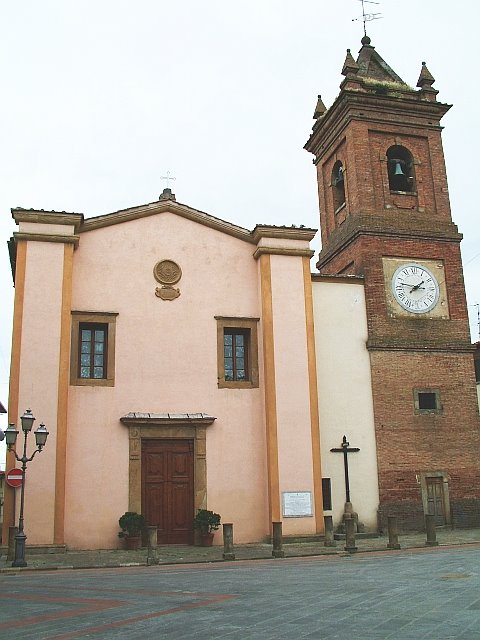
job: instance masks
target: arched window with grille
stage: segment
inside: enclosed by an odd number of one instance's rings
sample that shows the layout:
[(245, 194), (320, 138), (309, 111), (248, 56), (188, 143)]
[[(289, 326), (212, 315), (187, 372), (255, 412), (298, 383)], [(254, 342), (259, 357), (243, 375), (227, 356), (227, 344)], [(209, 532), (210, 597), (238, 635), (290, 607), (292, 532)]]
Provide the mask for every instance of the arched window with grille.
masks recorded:
[(414, 167), (413, 157), (409, 150), (402, 146), (394, 145), (387, 150), (387, 158), (389, 185), (390, 191), (411, 193), (416, 191)]

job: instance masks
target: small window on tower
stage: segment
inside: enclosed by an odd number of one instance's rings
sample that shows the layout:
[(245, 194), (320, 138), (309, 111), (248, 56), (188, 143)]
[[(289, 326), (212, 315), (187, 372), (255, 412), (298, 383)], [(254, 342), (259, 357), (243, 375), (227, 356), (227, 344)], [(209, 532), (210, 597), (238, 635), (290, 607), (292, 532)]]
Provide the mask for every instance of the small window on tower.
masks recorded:
[(440, 393), (436, 390), (414, 390), (414, 397), (415, 413), (423, 414), (424, 413), (441, 413)]
[(338, 160), (334, 165), (332, 173), (332, 179), (331, 181), (333, 193), (333, 203), (335, 214), (345, 205), (346, 201), (345, 192), (345, 188), (344, 169), (342, 163)]
[(422, 392), (424, 393), (419, 393), (418, 397), (419, 403), (419, 409), (428, 411), (437, 409), (437, 399), (435, 393), (427, 392)]
[(390, 191), (405, 193), (410, 193), (415, 192), (416, 188), (415, 179), (413, 158), (411, 153), (404, 147), (396, 145), (389, 148), (387, 152), (387, 161), (389, 184)]

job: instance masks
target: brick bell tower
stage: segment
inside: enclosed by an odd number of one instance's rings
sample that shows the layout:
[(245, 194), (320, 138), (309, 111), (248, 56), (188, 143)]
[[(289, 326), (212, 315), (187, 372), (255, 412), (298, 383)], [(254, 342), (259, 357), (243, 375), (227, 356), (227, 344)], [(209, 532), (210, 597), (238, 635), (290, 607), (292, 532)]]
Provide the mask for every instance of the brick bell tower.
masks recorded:
[(316, 156), (322, 247), (316, 267), (325, 275), (352, 274), (364, 276), (368, 323), (368, 349), (370, 355), (380, 494), (379, 523), (383, 528), (387, 515), (398, 515), (403, 528), (423, 528), (425, 513), (435, 514), (438, 525), (480, 526), (480, 424), (460, 251), (461, 236), (451, 217), (440, 121), (451, 106), (437, 101), (433, 77), (423, 62), (416, 90), (407, 85), (378, 54), (366, 35), (356, 61), (347, 49), (339, 95), (328, 111), (319, 97), (314, 116), (315, 124), (305, 148)]

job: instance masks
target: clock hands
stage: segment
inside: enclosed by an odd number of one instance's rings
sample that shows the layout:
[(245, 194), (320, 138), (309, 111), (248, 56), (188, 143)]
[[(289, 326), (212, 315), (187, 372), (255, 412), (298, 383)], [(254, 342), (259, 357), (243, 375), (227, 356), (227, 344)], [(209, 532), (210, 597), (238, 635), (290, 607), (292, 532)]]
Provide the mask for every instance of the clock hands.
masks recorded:
[(421, 282), (414, 286), (413, 287), (410, 291), (410, 293), (424, 287), (421, 287), (424, 283), (423, 279)]
[(411, 293), (419, 289), (423, 289), (426, 288), (421, 286), (424, 284), (424, 281), (422, 281), (416, 285), (411, 286), (413, 285), (411, 283), (401, 282), (398, 284), (401, 286), (411, 287), (410, 292)]

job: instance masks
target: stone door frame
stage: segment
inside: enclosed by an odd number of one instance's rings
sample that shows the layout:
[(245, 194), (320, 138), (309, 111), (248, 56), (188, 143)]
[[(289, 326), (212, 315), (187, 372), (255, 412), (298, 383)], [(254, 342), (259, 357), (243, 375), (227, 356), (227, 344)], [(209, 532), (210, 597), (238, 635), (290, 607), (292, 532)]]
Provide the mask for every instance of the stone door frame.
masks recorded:
[(216, 418), (203, 413), (195, 414), (164, 414), (142, 413), (130, 413), (119, 420), (129, 428), (129, 493), (128, 510), (140, 513), (142, 508), (141, 499), (142, 490), (141, 445), (141, 439), (186, 439), (193, 440), (194, 446), (194, 505), (195, 513), (198, 509), (206, 508), (207, 502), (206, 436), (206, 428), (214, 422)]
[(449, 484), (448, 486), (449, 477), (448, 473), (444, 471), (431, 471), (429, 472), (422, 472), (417, 475), (421, 487), (421, 491), (424, 515), (428, 514), (428, 501), (427, 478), (442, 478), (443, 498), (444, 504), (445, 524), (450, 526), (452, 522), (451, 518), (451, 514), (449, 494)]

